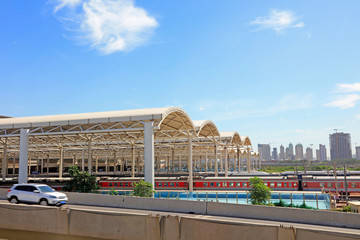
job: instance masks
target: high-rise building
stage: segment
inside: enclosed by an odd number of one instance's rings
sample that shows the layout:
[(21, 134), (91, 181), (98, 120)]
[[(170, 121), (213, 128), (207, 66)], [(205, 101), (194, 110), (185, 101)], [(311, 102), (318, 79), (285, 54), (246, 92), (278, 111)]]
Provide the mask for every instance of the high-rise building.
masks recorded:
[(319, 144), (319, 156), (320, 158), (316, 160), (325, 161), (327, 160), (327, 154), (325, 145)]
[(285, 160), (285, 154), (284, 147), (282, 144), (280, 147), (279, 159), (281, 160)]
[(271, 160), (270, 149), (270, 145), (268, 144), (258, 144), (258, 153), (259, 151), (261, 161), (269, 161)]
[(291, 160), (291, 156), (289, 147), (287, 147), (285, 151), (285, 160)]
[(288, 155), (289, 160), (294, 160), (295, 157), (294, 152), (294, 148), (292, 143), (290, 143), (289, 146), (289, 157)]
[(313, 159), (313, 152), (312, 148), (308, 147), (307, 149), (306, 147), (306, 152), (305, 159), (309, 161), (312, 161)]
[(355, 147), (356, 151), (356, 159), (360, 160), (360, 146), (357, 146)]
[(331, 134), (329, 135), (330, 145), (330, 152), (331, 160), (342, 159), (351, 159), (352, 157), (351, 144), (351, 137), (349, 133), (337, 132), (338, 133)]
[(303, 145), (300, 143), (296, 145), (295, 148), (295, 159), (298, 160), (303, 160), (304, 156), (303, 155)]
[(272, 155), (272, 159), (274, 160), (278, 160), (278, 157), (277, 148), (273, 148)]
[(318, 149), (316, 149), (316, 160), (320, 160), (320, 150)]

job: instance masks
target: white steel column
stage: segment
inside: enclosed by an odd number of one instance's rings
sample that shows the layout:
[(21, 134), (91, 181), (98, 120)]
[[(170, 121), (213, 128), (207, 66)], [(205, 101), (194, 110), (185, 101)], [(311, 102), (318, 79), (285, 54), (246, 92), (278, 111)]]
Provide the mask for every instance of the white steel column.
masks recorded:
[(193, 192), (193, 171), (192, 166), (193, 168), (192, 151), (192, 139), (190, 135), (188, 139), (189, 151), (188, 161), (189, 179), (189, 191), (192, 192)]
[(241, 149), (237, 148), (237, 153), (236, 153), (238, 164), (238, 172), (240, 173), (241, 166), (240, 157), (240, 150)]
[(172, 148), (172, 165), (171, 163), (172, 168), (172, 172), (175, 172), (175, 148)]
[(145, 169), (144, 171), (145, 181), (152, 184), (153, 188), (154, 186), (154, 137), (153, 126), (153, 122), (144, 122), (144, 155)]
[(85, 149), (82, 149), (82, 163), (81, 168), (83, 172), (85, 169)]
[(131, 167), (132, 175), (130, 176), (135, 177), (135, 148), (134, 144), (132, 144), (131, 155), (132, 163)]
[(224, 148), (225, 162), (225, 177), (228, 177), (228, 153), (226, 145)]
[(64, 148), (62, 146), (58, 149), (60, 150), (59, 157), (59, 178), (62, 178), (63, 176), (63, 170), (64, 154)]
[(178, 159), (179, 171), (182, 171), (182, 164), (181, 159), (181, 155), (180, 153)]
[(49, 174), (49, 170), (50, 160), (50, 154), (47, 154), (47, 174)]
[(106, 157), (105, 167), (106, 165), (105, 169), (107, 170), (105, 170), (107, 174), (109, 171), (109, 166), (108, 157)]
[(205, 158), (205, 173), (207, 173), (208, 169), (208, 153), (206, 149)]
[(116, 150), (114, 150), (113, 157), (113, 170), (115, 176), (116, 173)]
[(91, 176), (92, 174), (92, 147), (90, 139), (88, 142), (88, 172)]
[(43, 156), (42, 154), (41, 161), (41, 166), (40, 173), (43, 174), (44, 162)]
[(215, 177), (218, 177), (218, 169), (217, 154), (217, 147), (215, 143), (214, 148), (214, 157), (215, 171)]
[(3, 157), (2, 162), (2, 182), (5, 182), (6, 178), (7, 170), (7, 142), (5, 142), (4, 147)]
[(29, 130), (27, 129), (21, 129), (20, 132), (20, 144), (19, 163), (19, 172), (18, 183), (20, 184), (27, 183), (27, 179), (28, 175), (27, 176), (28, 160), (28, 134)]
[(247, 170), (249, 174), (250, 172), (250, 150), (251, 149), (247, 148)]
[(96, 175), (98, 172), (98, 166), (99, 160), (99, 156), (96, 156), (95, 169)]

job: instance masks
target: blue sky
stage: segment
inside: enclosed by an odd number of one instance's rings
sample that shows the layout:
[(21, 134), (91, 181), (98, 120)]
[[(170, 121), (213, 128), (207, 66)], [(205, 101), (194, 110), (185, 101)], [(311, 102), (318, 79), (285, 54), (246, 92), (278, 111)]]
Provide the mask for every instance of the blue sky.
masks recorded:
[(301, 142), (306, 147), (312, 144), (328, 144), (329, 135), (335, 128), (352, 134), (352, 144), (360, 143), (360, 113), (359, 109), (360, 93), (360, 28), (359, 1), (267, 1), (224, 1), (104, 0), (68, 0), (54, 1), (3, 0), (0, 10), (0, 71), (1, 91), (0, 114), (18, 117), (27, 116), (106, 111), (127, 109), (178, 106), (184, 108), (193, 119), (212, 119), (222, 131), (237, 131), (242, 135), (249, 135), (253, 143), (271, 143), (272, 147)]

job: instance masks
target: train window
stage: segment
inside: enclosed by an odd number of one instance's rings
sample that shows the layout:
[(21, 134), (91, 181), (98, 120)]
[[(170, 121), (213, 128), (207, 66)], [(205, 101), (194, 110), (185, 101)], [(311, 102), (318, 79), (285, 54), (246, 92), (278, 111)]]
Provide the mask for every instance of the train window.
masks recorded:
[(277, 183), (277, 187), (282, 187), (282, 183)]
[(304, 182), (303, 185), (304, 187), (308, 187), (308, 186), (307, 182)]
[(164, 187), (167, 187), (168, 185), (167, 181), (165, 184), (164, 182)]
[(216, 187), (220, 187), (221, 185), (221, 183), (216, 183)]
[(268, 186), (268, 183), (264, 182), (264, 185), (267, 186)]
[(242, 184), (238, 182), (237, 184), (236, 182), (236, 187), (240, 187), (241, 185)]
[(234, 187), (234, 183), (232, 182), (230, 182), (229, 185), (229, 187)]
[(212, 181), (210, 184), (210, 187), (214, 187), (214, 183)]
[(121, 182), (120, 185), (122, 188), (124, 184)]
[(127, 181), (125, 184), (125, 187), (128, 187), (129, 185), (129, 183)]
[(297, 183), (293, 183), (293, 186), (296, 187), (297, 187)]
[(227, 182), (223, 182), (223, 187), (227, 187)]
[(114, 186), (116, 186), (117, 188), (118, 184), (117, 181), (116, 183), (115, 181)]
[(110, 182), (109, 185), (111, 187), (114, 185)]
[(325, 183), (320, 183), (320, 187), (322, 188), (325, 187)]
[(172, 181), (170, 184), (170, 187), (174, 187), (174, 183)]
[(158, 183), (158, 186), (161, 187), (162, 187), (162, 183)]
[(204, 182), (203, 186), (206, 187), (208, 187), (208, 183), (206, 182)]
[(332, 188), (333, 187), (333, 183), (327, 183), (327, 187)]
[(272, 182), (271, 184), (270, 182), (270, 187), (274, 187), (275, 185), (276, 184)]
[(177, 181), (176, 186), (177, 187), (179, 187), (179, 183)]
[(337, 188), (341, 188), (341, 183), (336, 183)]
[(247, 187), (247, 183), (243, 183), (243, 187)]
[(352, 188), (356, 188), (357, 186), (358, 185), (354, 182), (352, 182), (351, 185)]

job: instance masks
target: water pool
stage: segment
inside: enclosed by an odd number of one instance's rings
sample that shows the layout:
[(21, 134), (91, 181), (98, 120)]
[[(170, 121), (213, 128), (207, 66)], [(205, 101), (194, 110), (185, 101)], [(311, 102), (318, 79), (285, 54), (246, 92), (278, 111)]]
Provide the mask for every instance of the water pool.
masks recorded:
[[(193, 193), (185, 192), (156, 192), (154, 195), (155, 198), (159, 198), (176, 199), (194, 201), (202, 201), (225, 202), (235, 204), (250, 204), (249, 194), (245, 192), (228, 192), (230, 193), (222, 192), (191, 192)], [(270, 202), (274, 203), (279, 202), (280, 198), (287, 204), (300, 205), (304, 203), (308, 206), (315, 208), (322, 209), (330, 209), (330, 201), (329, 194), (300, 193), (274, 193), (273, 191)], [(132, 192), (126, 191), (116, 191), (120, 195), (127, 195)]]

